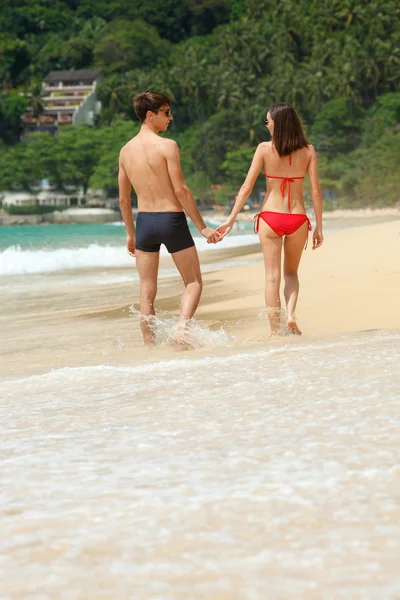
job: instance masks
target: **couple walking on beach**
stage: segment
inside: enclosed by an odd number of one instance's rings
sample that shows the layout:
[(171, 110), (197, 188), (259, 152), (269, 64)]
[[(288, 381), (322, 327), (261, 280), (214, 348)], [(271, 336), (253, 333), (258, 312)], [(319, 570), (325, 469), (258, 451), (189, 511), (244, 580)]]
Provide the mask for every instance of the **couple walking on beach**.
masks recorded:
[[(119, 160), (119, 186), (121, 210), (127, 233), (127, 250), (135, 258), (140, 280), (140, 301), (141, 327), (145, 344), (154, 344), (154, 330), (151, 321), (155, 314), (154, 305), (156, 296), (160, 245), (164, 244), (171, 255), (185, 285), (181, 301), (180, 319), (174, 333), (174, 342), (185, 344), (188, 340), (186, 335), (187, 325), (198, 307), (202, 290), (202, 281), (198, 254), (186, 220), (185, 211), (207, 243), (218, 243), (231, 231), (236, 218), (251, 193), (262, 167), (268, 184), (262, 211), (255, 217), (255, 230), (259, 235), (265, 263), (265, 298), (272, 334), (279, 334), (281, 325), (281, 307), (280, 292), (282, 248), (284, 253), (283, 269), (287, 324), (287, 332), (295, 334), (302, 334), (296, 322), (295, 313), (299, 290), (298, 269), (303, 249), (306, 245), (311, 224), (306, 214), (302, 190), (304, 175), (308, 173), (315, 216), (316, 225), (313, 235), (313, 250), (323, 243), (322, 224), (322, 198), (318, 178), (316, 153), (305, 137), (300, 120), (295, 110), (288, 103), (272, 104), (266, 115), (265, 122), (273, 141), (262, 143), (257, 147), (250, 168), (228, 219), (215, 229), (206, 226), (183, 176), (178, 145), (175, 141), (159, 137), (157, 133), (166, 131), (173, 118), (170, 99), (164, 94), (148, 91), (134, 97), (134, 109), (142, 125), (139, 133), (122, 148)], [(135, 229), (130, 200), (132, 185), (138, 198), (138, 211)]]

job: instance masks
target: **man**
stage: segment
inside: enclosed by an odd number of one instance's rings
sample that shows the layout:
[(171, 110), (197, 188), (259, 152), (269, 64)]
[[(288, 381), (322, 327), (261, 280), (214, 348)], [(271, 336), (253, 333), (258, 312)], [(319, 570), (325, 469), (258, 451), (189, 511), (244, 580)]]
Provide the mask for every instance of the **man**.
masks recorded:
[[(134, 109), (142, 125), (139, 133), (123, 147), (120, 153), (118, 178), (121, 210), (127, 233), (127, 248), (130, 255), (135, 257), (140, 280), (140, 297), (141, 327), (145, 344), (154, 344), (154, 332), (151, 327), (151, 316), (155, 315), (154, 304), (156, 295), (160, 245), (165, 244), (186, 286), (181, 299), (180, 318), (173, 339), (178, 343), (187, 343), (188, 339), (185, 332), (188, 320), (193, 317), (199, 303), (202, 287), (202, 282), (198, 254), (186, 221), (185, 210), (199, 231), (210, 243), (217, 243), (223, 235), (206, 226), (199, 212), (192, 194), (185, 184), (180, 162), (179, 148), (175, 141), (159, 137), (157, 133), (166, 131), (172, 119), (170, 98), (162, 93), (147, 91), (134, 97)], [(130, 201), (131, 185), (135, 190), (138, 200), (138, 212), (135, 229)]]

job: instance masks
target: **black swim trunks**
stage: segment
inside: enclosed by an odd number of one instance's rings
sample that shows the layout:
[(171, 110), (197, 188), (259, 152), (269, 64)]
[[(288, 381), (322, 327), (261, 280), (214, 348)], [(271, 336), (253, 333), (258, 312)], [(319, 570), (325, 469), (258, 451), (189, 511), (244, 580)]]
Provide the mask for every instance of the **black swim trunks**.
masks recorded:
[(147, 252), (159, 252), (161, 244), (165, 245), (169, 253), (174, 253), (186, 249), (195, 245), (187, 223), (187, 220), (184, 212), (138, 212), (136, 222), (136, 249)]

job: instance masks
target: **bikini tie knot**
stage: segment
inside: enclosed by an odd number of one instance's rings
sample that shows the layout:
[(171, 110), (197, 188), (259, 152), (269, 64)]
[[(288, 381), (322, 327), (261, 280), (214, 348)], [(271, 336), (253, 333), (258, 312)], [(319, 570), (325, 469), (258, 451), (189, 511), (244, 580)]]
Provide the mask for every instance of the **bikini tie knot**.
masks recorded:
[(280, 189), (282, 194), (282, 198), (286, 197), (285, 196), (286, 187), (286, 183), (289, 182), (289, 183), (294, 182), (294, 179), (289, 177), (283, 177), (282, 180), (282, 184), (281, 182)]

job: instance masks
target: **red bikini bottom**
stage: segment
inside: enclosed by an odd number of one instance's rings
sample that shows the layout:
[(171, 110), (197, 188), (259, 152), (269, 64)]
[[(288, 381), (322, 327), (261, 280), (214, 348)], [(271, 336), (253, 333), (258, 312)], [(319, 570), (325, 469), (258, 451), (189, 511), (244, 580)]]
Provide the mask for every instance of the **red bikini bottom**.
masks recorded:
[(254, 230), (256, 234), (258, 232), (259, 224), (259, 220), (261, 217), (268, 226), (280, 237), (292, 234), (296, 231), (306, 222), (308, 222), (308, 231), (311, 231), (312, 227), (309, 218), (304, 214), (283, 213), (267, 211), (263, 211), (255, 215)]

